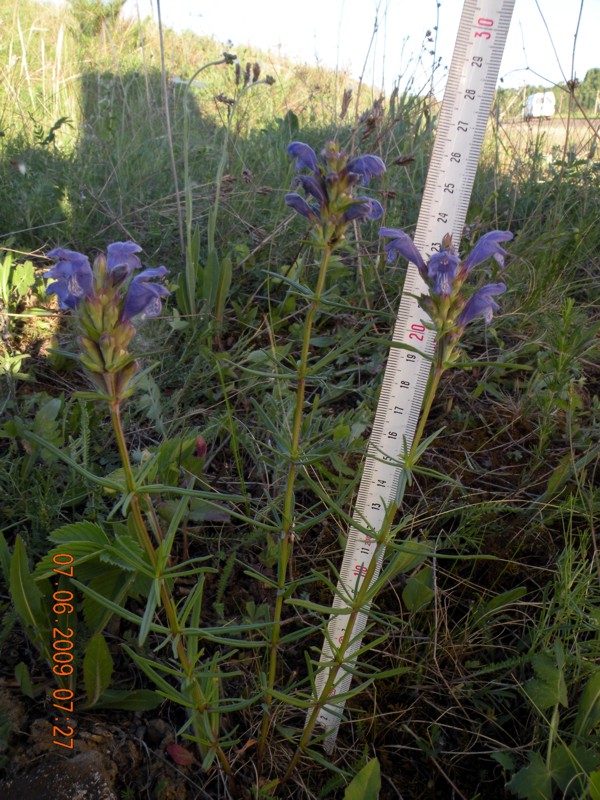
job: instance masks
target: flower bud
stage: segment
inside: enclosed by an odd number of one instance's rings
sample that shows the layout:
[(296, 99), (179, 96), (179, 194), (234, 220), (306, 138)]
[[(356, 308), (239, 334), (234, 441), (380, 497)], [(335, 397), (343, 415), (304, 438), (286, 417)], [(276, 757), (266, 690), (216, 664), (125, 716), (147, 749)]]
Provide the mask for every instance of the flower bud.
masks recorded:
[(94, 287), (97, 293), (98, 292), (102, 291), (106, 281), (107, 267), (106, 258), (103, 253), (99, 253), (96, 257), (93, 263)]
[(118, 398), (123, 398), (127, 396), (129, 387), (132, 380), (139, 369), (139, 365), (137, 361), (132, 361), (116, 373), (116, 393)]
[(113, 334), (105, 333), (100, 337), (99, 346), (102, 353), (106, 370), (111, 371), (111, 367), (114, 359), (116, 342)]
[(95, 372), (100, 372), (104, 371), (104, 359), (101, 351), (98, 345), (91, 339), (85, 336), (79, 336), (78, 340), (81, 352), (82, 363), (89, 369)]

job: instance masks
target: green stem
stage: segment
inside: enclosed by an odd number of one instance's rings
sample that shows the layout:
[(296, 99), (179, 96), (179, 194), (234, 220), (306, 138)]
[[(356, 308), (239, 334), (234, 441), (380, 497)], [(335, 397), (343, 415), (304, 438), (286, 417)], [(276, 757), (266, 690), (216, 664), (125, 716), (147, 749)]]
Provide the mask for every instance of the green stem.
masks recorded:
[[(380, 553), (388, 546), (394, 518), (403, 500), (404, 488), (402, 488), (388, 510), (381, 530), (377, 535), (377, 546), (355, 598), (349, 607), (348, 620), (342, 640), (334, 655), (334, 664), (330, 667), (326, 681), (314, 704), (306, 722), (302, 737), (282, 779), (281, 784), (289, 780), (310, 740), (320, 712), (330, 701), (331, 692), (335, 687), (340, 671), (351, 658), (347, 652), (355, 636), (354, 628), (359, 615), (365, 612), (366, 598), (376, 572)], [(425, 392), (421, 415), (407, 459), (407, 469), (411, 469), (414, 465), (418, 446), (423, 436), (426, 425), (441, 378), (446, 369), (445, 362), (449, 352), (449, 344), (442, 339), (438, 344), (434, 368), (430, 373)], [(402, 486), (407, 486), (405, 481)]]
[[(113, 398), (109, 404), (112, 423), (123, 467), (127, 490), (131, 498), (130, 503), (133, 518), (140, 543), (146, 552), (152, 564), (156, 569), (158, 560), (157, 554), (146, 526), (140, 505), (137, 487), (125, 438), (120, 412), (120, 398), (113, 393)], [(191, 686), (196, 711), (204, 717), (210, 713), (210, 707), (195, 675), (193, 662), (189, 658), (177, 615), (177, 609), (164, 580), (160, 579), (160, 594), (171, 634), (176, 645), (177, 652), (182, 670)], [(210, 747), (214, 749), (224, 771), (233, 782), (234, 776), (226, 755), (218, 743), (218, 727), (213, 726), (211, 730), (213, 737)], [(198, 740), (202, 738), (203, 729), (194, 718), (194, 727)], [(114, 377), (109, 374), (108, 378), (114, 389)], [(199, 745), (203, 756), (206, 755), (205, 747)]]
[(316, 287), (305, 319), (302, 347), (297, 369), (297, 379), (296, 400), (292, 425), (288, 472), (284, 500), (278, 557), (278, 570), (277, 593), (271, 635), (267, 681), (265, 700), (266, 710), (264, 715), (258, 752), (261, 757), (265, 750), (270, 719), (270, 711), (273, 699), (272, 690), (275, 685), (278, 661), (278, 648), (281, 632), (281, 621), (284, 601), (286, 578), (293, 545), (293, 529), (295, 508), (294, 491), (300, 453), (300, 446), (311, 334), (313, 325), (319, 306), (329, 262), (334, 246), (328, 243), (324, 248)]
[(548, 743), (546, 758), (546, 764), (549, 771), (551, 768), (552, 753), (555, 739), (558, 733), (558, 729), (560, 717), (559, 706), (558, 704), (554, 707), (550, 724)]

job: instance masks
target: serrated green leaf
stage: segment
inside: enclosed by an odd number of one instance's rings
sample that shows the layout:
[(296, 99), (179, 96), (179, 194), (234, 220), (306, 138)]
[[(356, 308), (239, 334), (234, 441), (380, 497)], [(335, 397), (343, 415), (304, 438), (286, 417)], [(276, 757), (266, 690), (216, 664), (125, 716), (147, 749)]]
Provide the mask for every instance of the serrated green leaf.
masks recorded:
[(539, 753), (534, 752), (529, 755), (529, 764), (517, 772), (507, 784), (507, 788), (516, 795), (523, 800), (552, 800), (551, 775), (543, 759)]
[(12, 288), (17, 294), (19, 298), (25, 295), (31, 286), (32, 287), (35, 283), (35, 273), (33, 263), (28, 260), (14, 266), (11, 277)]
[(62, 568), (52, 560), (59, 554), (65, 552), (75, 560), (71, 564), (64, 566), (64, 571), (69, 573), (72, 567), (73, 575), (79, 577), (91, 577), (87, 572), (97, 569), (96, 565), (83, 567), (77, 566), (83, 562), (92, 560), (94, 556), (100, 553), (109, 542), (108, 538), (100, 527), (93, 523), (79, 522), (62, 527), (50, 534), (49, 539), (58, 545), (45, 555), (36, 565), (34, 573), (37, 581), (46, 577), (55, 577), (54, 568)]
[(100, 547), (109, 542), (108, 538), (101, 527), (95, 523), (82, 521), (64, 526), (54, 531), (49, 537), (50, 540), (58, 544), (63, 543), (77, 543), (82, 545), (86, 543), (94, 543)]
[(61, 439), (60, 434), (59, 427), (56, 421), (58, 415), (62, 407), (62, 400), (59, 398), (53, 398), (44, 403), (35, 415), (34, 422), (33, 431), (46, 440), (55, 444), (59, 444)]
[(407, 608), (411, 612), (415, 612), (423, 609), (430, 603), (434, 595), (433, 584), (433, 571), (431, 567), (425, 567), (415, 574), (409, 577), (402, 593), (402, 599)]
[(137, 571), (152, 577), (155, 572), (149, 562), (147, 555), (140, 545), (128, 536), (116, 536), (114, 544), (107, 544), (100, 555), (101, 561), (117, 566), (128, 571)]
[(524, 686), (524, 690), (536, 707), (543, 710), (559, 704), (567, 707), (567, 691), (563, 673), (556, 664), (556, 659), (545, 653), (535, 655), (532, 659), (532, 664), (537, 677), (531, 678)]
[(377, 800), (381, 787), (381, 777), (379, 759), (375, 758), (367, 762), (346, 789), (344, 796), (344, 800)]
[(495, 760), (499, 764), (506, 770), (510, 772), (514, 770), (515, 766), (514, 758), (510, 754), (506, 752), (501, 751), (497, 751), (490, 754), (491, 758)]
[(86, 647), (83, 662), (83, 672), (88, 704), (92, 706), (96, 703), (109, 684), (113, 669), (113, 660), (103, 635), (99, 632), (90, 639)]
[(598, 765), (598, 755), (574, 742), (569, 746), (563, 743), (554, 747), (552, 751), (550, 761), (552, 777), (564, 794), (568, 791), (568, 796), (572, 796), (573, 791), (577, 790), (577, 796), (583, 796), (585, 781), (585, 774)]

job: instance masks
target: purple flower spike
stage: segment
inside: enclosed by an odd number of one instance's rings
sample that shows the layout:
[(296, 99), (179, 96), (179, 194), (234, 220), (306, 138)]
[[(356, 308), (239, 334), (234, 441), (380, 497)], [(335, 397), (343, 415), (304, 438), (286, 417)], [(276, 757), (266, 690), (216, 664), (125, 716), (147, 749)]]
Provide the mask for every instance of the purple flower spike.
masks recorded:
[(285, 200), (286, 204), (293, 208), (296, 212), (304, 216), (314, 222), (318, 222), (318, 217), (313, 209), (302, 196), (296, 193), (289, 193), (285, 195)]
[(300, 142), (292, 142), (286, 149), (292, 158), (296, 159), (296, 168), (299, 170), (304, 169), (308, 169), (315, 173), (319, 173), (318, 164), (318, 159), (313, 149), (307, 144)]
[(346, 211), (343, 216), (345, 221), (370, 219), (373, 220), (377, 219), (383, 215), (383, 209), (380, 203), (373, 199), (366, 197), (358, 197), (355, 202)]
[(162, 297), (168, 296), (170, 292), (162, 285), (148, 282), (153, 278), (162, 277), (169, 271), (162, 265), (161, 267), (146, 269), (135, 276), (131, 282), (122, 308), (121, 317), (122, 322), (130, 321), (135, 317), (143, 315), (145, 317), (155, 317), (159, 315), (162, 309)]
[(81, 253), (60, 248), (56, 248), (48, 253), (48, 257), (58, 259), (58, 263), (43, 275), (47, 278), (55, 278), (56, 282), (49, 285), (46, 290), (47, 294), (57, 294), (60, 308), (67, 309), (74, 309), (82, 298), (91, 292), (93, 283), (93, 277), (88, 258)]
[(398, 229), (388, 228), (380, 228), (379, 236), (393, 239), (386, 244), (385, 248), (387, 255), (387, 263), (393, 263), (398, 253), (417, 266), (420, 271), (426, 271), (426, 266), (424, 260), (411, 239), (406, 233)]
[(427, 275), (429, 279), (433, 280), (433, 292), (439, 296), (450, 296), (453, 292), (455, 287), (454, 282), (457, 275), (460, 262), (458, 256), (451, 252), (443, 250), (432, 255), (427, 266)]
[(470, 297), (457, 319), (457, 323), (462, 329), (477, 317), (482, 316), (487, 325), (490, 323), (494, 312), (499, 311), (499, 306), (492, 298), (505, 292), (507, 287), (503, 282), (496, 284), (489, 284), (479, 289)]
[(377, 177), (385, 172), (386, 168), (382, 159), (374, 155), (367, 154), (362, 156), (357, 157), (348, 162), (346, 169), (350, 173), (356, 174), (361, 176), (362, 185), (367, 185), (373, 177)]
[(116, 242), (108, 245), (107, 250), (107, 268), (110, 274), (116, 270), (123, 271), (118, 268), (125, 268), (125, 273), (124, 277), (129, 275), (135, 270), (141, 269), (142, 265), (140, 260), (136, 253), (141, 252), (142, 248), (134, 242)]
[(508, 253), (500, 246), (500, 242), (508, 241), (513, 238), (513, 234), (509, 231), (491, 231), (480, 238), (475, 245), (473, 249), (463, 261), (463, 270), (467, 272), (484, 261), (493, 256), (500, 266), (504, 268), (504, 257)]

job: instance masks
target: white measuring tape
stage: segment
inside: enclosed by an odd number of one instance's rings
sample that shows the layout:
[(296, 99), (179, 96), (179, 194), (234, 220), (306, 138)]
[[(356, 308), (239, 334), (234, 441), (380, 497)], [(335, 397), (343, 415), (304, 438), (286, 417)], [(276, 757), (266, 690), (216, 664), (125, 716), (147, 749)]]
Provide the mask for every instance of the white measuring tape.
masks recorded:
[[(515, 0), (465, 0), (439, 120), (414, 240), (419, 251), (425, 256), (440, 248), (443, 236), (449, 232), (457, 249), (460, 242)], [(402, 469), (403, 453), (410, 450), (417, 425), (430, 369), (430, 362), (416, 353), (392, 346), (388, 360), (353, 518), (362, 531), (354, 527), (350, 529), (333, 607), (342, 612), (331, 615), (316, 680), (317, 697), (321, 695), (330, 674), (335, 646), (341, 643), (347, 630), (350, 614), (342, 613), (348, 606), (347, 598), (355, 597), (377, 550), (376, 537), (383, 527), (386, 510), (395, 500)], [(434, 334), (422, 324), (426, 316), (415, 299), (428, 291), (414, 264), (409, 265), (393, 335), (393, 342), (417, 348), (429, 355), (433, 354)], [(345, 702), (333, 699), (349, 690), (352, 675), (342, 667), (330, 695), (333, 702), (321, 709), (315, 723), (327, 731), (325, 746), (329, 753), (333, 749)], [(359, 650), (361, 635), (367, 621), (366, 609), (355, 620), (345, 661), (349, 668), (353, 668), (352, 654)], [(378, 578), (382, 565), (384, 547), (380, 549), (373, 581)]]

